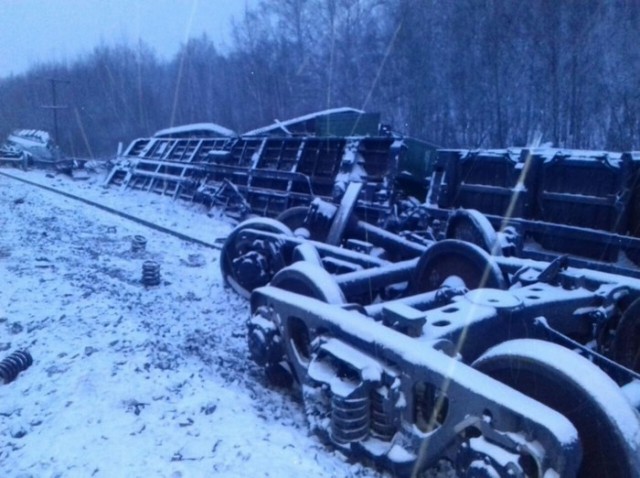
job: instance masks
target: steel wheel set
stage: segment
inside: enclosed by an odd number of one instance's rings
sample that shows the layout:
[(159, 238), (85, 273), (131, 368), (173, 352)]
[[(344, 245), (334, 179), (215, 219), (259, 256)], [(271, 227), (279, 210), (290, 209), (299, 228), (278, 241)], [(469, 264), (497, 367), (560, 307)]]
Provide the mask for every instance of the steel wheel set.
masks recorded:
[(395, 234), (357, 220), (352, 213), (348, 190), (340, 206), (314, 201), (305, 216), (297, 209), (293, 229), (275, 220), (256, 218), (240, 224), (228, 238), (221, 252), (221, 269), (227, 285), (250, 300), (251, 314), (246, 326), (250, 355), (274, 385), (290, 387), (303, 397), (311, 430), (323, 440), (355, 458), (387, 468), (399, 476), (481, 476), (563, 477), (640, 476), (640, 397), (634, 392), (640, 380), (640, 280), (623, 275), (571, 267), (563, 255), (550, 262), (503, 256), (509, 245), (501, 249), (489, 224), (479, 212), (452, 213), (444, 239), (435, 242), (428, 234)]

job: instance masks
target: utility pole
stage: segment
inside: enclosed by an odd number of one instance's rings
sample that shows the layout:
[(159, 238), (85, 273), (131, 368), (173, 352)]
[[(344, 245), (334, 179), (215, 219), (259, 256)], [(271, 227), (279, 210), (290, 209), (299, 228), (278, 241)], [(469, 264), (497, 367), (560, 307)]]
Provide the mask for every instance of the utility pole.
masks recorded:
[(43, 105), (40, 107), (47, 109), (51, 109), (53, 112), (54, 134), (54, 143), (58, 146), (58, 119), (57, 114), (58, 110), (62, 109), (66, 109), (69, 107), (66, 105), (57, 105), (57, 98), (56, 83), (65, 83), (69, 84), (71, 82), (67, 80), (58, 79), (54, 78), (47, 78), (51, 85), (52, 105)]

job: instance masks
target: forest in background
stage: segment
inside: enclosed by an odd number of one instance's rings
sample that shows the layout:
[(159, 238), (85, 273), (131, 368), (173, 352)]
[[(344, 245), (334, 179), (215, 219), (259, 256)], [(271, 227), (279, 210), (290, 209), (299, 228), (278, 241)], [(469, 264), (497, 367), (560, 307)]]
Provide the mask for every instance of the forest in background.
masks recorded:
[(96, 46), (90, 53), (71, 61), (37, 64), (23, 74), (0, 79), (0, 136), (16, 128), (53, 129), (51, 106), (51, 78), (65, 81), (56, 83), (57, 103), (68, 107), (58, 111), (58, 143), (68, 156), (113, 157), (118, 143), (149, 135), (162, 128), (196, 122), (213, 122), (240, 132), (321, 109), (348, 106), (379, 113), (396, 130), (444, 147), (489, 147), (524, 146), (540, 141), (567, 148), (623, 150), (640, 149), (640, 1), (628, 0), (265, 0), (236, 20), (230, 49), (222, 53), (206, 35), (188, 40), (171, 60), (161, 61), (151, 47), (143, 43)]

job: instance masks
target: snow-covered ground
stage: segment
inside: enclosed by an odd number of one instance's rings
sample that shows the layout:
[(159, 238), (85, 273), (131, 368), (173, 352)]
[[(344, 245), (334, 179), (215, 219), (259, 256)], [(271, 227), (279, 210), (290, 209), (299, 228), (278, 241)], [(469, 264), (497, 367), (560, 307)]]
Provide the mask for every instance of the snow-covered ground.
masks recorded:
[[(267, 387), (260, 368), (249, 360), (244, 332), (249, 309), (245, 301), (224, 288), (219, 271), (217, 250), (189, 243), (72, 200), (0, 175), (0, 359), (17, 349), (30, 350), (35, 363), (10, 384), (0, 385), (0, 477), (246, 477), (387, 477), (359, 464), (348, 463), (341, 454), (325, 447), (309, 433), (302, 407), (289, 393)], [(150, 194), (102, 187), (103, 174), (92, 174), (88, 181), (75, 181), (65, 176), (50, 177), (39, 171), (1, 170), (73, 193), (210, 242), (227, 234), (234, 226), (222, 215), (207, 216), (201, 207)], [(140, 280), (143, 261), (151, 259), (161, 263), (162, 285), (145, 289)], [(146, 252), (131, 252), (133, 235), (144, 235), (148, 241)]]

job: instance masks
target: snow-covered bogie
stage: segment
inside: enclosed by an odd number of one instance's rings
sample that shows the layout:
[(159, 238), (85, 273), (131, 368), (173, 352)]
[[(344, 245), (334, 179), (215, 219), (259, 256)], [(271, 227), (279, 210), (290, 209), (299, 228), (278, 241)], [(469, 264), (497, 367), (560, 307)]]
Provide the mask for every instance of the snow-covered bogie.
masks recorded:
[[(363, 226), (336, 213), (341, 208), (318, 205), (325, 226), (300, 232), (284, 234), (247, 224), (238, 226), (223, 250), (221, 262), (229, 264), (242, 260), (258, 246), (271, 257), (263, 282), (250, 288), (252, 317), (249, 321), (250, 349), (258, 348), (258, 361), (280, 385), (296, 384), (302, 394), (312, 430), (328, 442), (355, 457), (371, 460), (404, 476), (446, 476), (447, 472), (484, 476), (640, 476), (640, 418), (629, 393), (640, 378), (640, 364), (637, 359), (640, 335), (628, 332), (637, 329), (640, 280), (627, 276), (570, 267), (563, 256), (549, 263), (490, 254), (478, 245), (454, 239), (417, 243), (405, 248), (406, 239), (368, 225)], [(534, 374), (541, 388), (535, 392), (498, 372), (511, 358), (527, 373)], [(500, 356), (497, 367), (483, 372), (495, 348), (512, 344), (542, 350), (537, 356), (507, 353)], [(341, 239), (334, 244), (325, 244), (318, 231), (330, 231), (332, 218), (346, 222)], [(616, 456), (614, 464), (595, 458), (594, 436), (607, 440)], [(569, 395), (557, 393), (558, 381), (576, 371), (594, 381), (574, 381)], [(352, 247), (358, 226), (368, 233), (371, 248)], [(574, 402), (583, 403), (592, 410), (575, 422)], [(231, 286), (240, 277), (231, 266), (224, 275)], [(295, 253), (303, 248), (313, 250), (318, 254)], [(583, 460), (580, 449), (591, 458)], [(383, 252), (371, 255), (374, 247)]]

